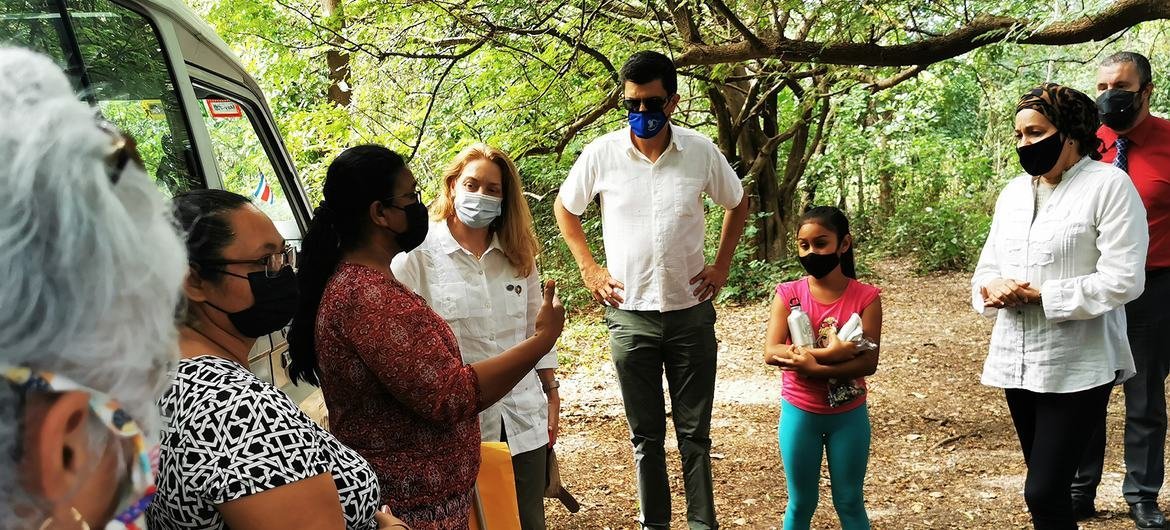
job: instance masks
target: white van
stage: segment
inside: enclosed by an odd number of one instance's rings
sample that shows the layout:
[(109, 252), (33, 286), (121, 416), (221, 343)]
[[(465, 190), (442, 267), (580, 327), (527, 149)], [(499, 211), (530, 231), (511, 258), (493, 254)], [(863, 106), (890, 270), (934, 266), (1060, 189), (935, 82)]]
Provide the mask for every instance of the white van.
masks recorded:
[[(309, 207), (261, 89), (215, 32), (179, 0), (0, 0), (0, 43), (32, 48), (53, 57), (69, 74), (78, 92), (100, 110), (105, 117), (135, 138), (149, 172), (168, 196), (198, 187), (223, 189), (248, 196), (275, 221), (285, 238), (298, 247), (310, 218)], [(289, 393), (299, 403), (315, 389), (290, 385), (282, 363), (287, 346), (282, 330), (258, 341), (249, 358), (251, 371)]]

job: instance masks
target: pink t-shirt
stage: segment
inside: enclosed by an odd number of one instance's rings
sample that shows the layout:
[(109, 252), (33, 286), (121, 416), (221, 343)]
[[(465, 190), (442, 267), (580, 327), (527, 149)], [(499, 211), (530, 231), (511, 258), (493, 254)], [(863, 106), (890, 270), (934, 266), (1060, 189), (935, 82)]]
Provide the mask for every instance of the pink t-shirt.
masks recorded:
[[(827, 340), (830, 327), (835, 330), (843, 326), (853, 313), (861, 314), (865, 308), (879, 298), (880, 288), (851, 279), (841, 297), (831, 304), (823, 304), (813, 299), (808, 284), (808, 277), (794, 281), (778, 284), (776, 290), (777, 296), (790, 305), (793, 298), (798, 299), (802, 310), (808, 314), (816, 337), (816, 347), (823, 347)], [(830, 380), (800, 376), (792, 371), (783, 371), (782, 398), (804, 411), (821, 414), (839, 414), (858, 408), (866, 402), (864, 393), (850, 401), (835, 407), (830, 406), (828, 399)], [(863, 391), (866, 387), (864, 378), (856, 378), (852, 383)], [(837, 380), (835, 384), (849, 384), (848, 380)], [(786, 342), (791, 344), (791, 338)]]

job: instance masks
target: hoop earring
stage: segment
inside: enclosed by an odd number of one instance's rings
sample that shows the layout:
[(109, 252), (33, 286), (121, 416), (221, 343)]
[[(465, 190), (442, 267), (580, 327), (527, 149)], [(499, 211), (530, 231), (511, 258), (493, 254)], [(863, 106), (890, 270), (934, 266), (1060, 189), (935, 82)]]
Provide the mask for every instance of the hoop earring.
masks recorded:
[[(71, 514), (75, 522), (79, 524), (81, 530), (90, 530), (90, 527), (76, 508), (70, 507)], [(39, 528), (39, 530), (47, 530), (54, 521), (53, 517), (48, 517)]]

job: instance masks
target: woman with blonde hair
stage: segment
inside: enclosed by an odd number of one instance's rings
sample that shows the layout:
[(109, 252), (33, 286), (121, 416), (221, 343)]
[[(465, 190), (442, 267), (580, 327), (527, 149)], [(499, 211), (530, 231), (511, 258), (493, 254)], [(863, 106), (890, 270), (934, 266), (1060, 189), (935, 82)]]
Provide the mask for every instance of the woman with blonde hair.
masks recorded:
[[(463, 360), (469, 364), (496, 356), (533, 335), (542, 299), (535, 257), (539, 249), (517, 168), (502, 150), (478, 142), (462, 150), (443, 173), (443, 190), (430, 208), (432, 223), (425, 241), (414, 251), (398, 255), (390, 265), (397, 279), (423, 297), (454, 330)], [(511, 452), (523, 530), (545, 529), (543, 503), (548, 447), (556, 442), (560, 405), (556, 376), (557, 360), (555, 351), (549, 351), (505, 397), (479, 414), (482, 441), (507, 441)]]

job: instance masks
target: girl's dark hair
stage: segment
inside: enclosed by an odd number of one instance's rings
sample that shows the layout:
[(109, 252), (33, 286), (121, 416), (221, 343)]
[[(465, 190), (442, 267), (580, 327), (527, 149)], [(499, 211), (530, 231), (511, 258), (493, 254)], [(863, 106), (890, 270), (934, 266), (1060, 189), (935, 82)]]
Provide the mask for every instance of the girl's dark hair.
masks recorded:
[(288, 337), (290, 361), (288, 372), (292, 382), (304, 381), (319, 387), (318, 364), (315, 340), (315, 329), (320, 303), (327, 285), (340, 261), (343, 252), (358, 247), (366, 241), (370, 224), (368, 214), (370, 203), (387, 199), (392, 195), (397, 179), (406, 166), (404, 159), (397, 153), (379, 145), (360, 145), (343, 151), (329, 166), (323, 188), (324, 199), (314, 212), (314, 216), (304, 237), (297, 276), (300, 294), (298, 309), (292, 321)]
[[(809, 223), (813, 223), (834, 231), (837, 236), (839, 246), (843, 241), (845, 236), (850, 234), (848, 220), (843, 211), (838, 208), (830, 206), (816, 206), (806, 210), (800, 219), (798, 228)], [(855, 241), (841, 257), (841, 268), (844, 275), (852, 279), (857, 279), (854, 255)]]
[(200, 278), (214, 282), (223, 275), (219, 268), (200, 266), (203, 262), (223, 259), (223, 250), (235, 240), (235, 235), (227, 219), (228, 214), (251, 202), (249, 198), (230, 192), (217, 189), (196, 189), (177, 195), (172, 200), (175, 215), (186, 237), (186, 246), (189, 262)]

